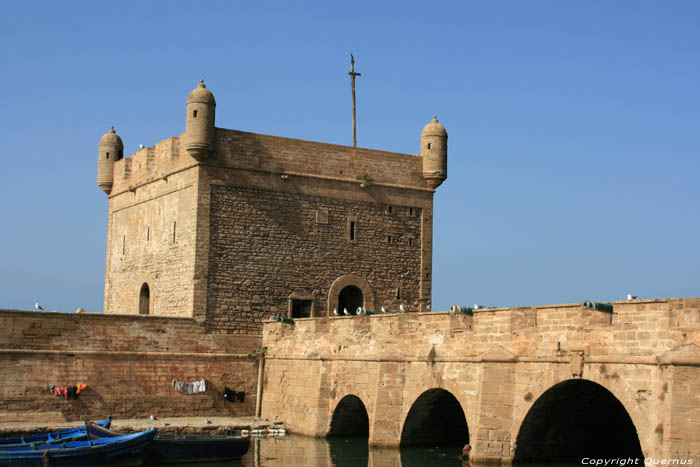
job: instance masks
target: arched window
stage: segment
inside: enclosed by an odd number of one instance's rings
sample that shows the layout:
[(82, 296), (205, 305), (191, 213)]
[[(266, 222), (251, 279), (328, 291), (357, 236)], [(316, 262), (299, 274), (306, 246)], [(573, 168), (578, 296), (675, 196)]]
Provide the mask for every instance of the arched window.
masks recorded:
[(145, 315), (149, 314), (150, 306), (150, 290), (148, 284), (144, 283), (141, 288), (140, 292), (139, 301), (139, 314)]
[(338, 298), (338, 308), (341, 312), (345, 309), (354, 315), (358, 307), (362, 307), (364, 303), (364, 298), (361, 289), (353, 285), (349, 285), (342, 289)]

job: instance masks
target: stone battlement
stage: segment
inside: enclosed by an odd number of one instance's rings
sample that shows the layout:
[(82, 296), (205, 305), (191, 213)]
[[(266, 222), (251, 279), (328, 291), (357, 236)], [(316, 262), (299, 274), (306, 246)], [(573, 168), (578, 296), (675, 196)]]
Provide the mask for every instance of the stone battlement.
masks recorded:
[[(376, 185), (432, 191), (423, 177), (423, 161), (421, 156), (416, 154), (406, 154), (360, 148), (217, 128), (216, 133), (216, 150), (213, 156), (201, 165), (286, 176), (298, 176), (324, 179), (355, 184)], [(114, 162), (114, 184), (110, 196), (115, 196), (126, 191), (135, 189), (148, 183), (161, 181), (174, 174), (200, 164), (183, 149), (183, 136), (169, 138), (135, 152), (131, 157)]]

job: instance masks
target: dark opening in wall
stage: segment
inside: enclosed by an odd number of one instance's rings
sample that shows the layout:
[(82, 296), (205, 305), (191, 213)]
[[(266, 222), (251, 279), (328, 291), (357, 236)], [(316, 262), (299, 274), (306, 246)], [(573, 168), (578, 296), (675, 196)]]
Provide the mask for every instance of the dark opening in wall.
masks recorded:
[(582, 458), (604, 459), (627, 458), (642, 459), (643, 455), (635, 426), (621, 402), (603, 386), (587, 380), (578, 379), (565, 381), (554, 386), (542, 394), (532, 406), (523, 421), (517, 439), (514, 461), (522, 463), (529, 462), (541, 463), (546, 462), (580, 462)]
[(292, 299), (292, 304), (291, 308), (292, 318), (302, 318), (311, 317), (312, 311), (312, 300), (302, 299)]
[(176, 243), (176, 222), (173, 222), (172, 239), (172, 243)]
[(109, 152), (106, 152), (106, 159), (109, 159)]
[(197, 116), (197, 110), (193, 110), (193, 118), (196, 118)]
[(333, 414), (330, 427), (328, 434), (329, 437), (338, 436), (361, 436), (368, 437), (369, 433), (369, 421), (367, 412), (365, 407), (361, 400), (356, 396), (352, 395), (347, 395), (340, 400)]
[(427, 143), (427, 149), (431, 149), (431, 143)]
[(355, 239), (355, 228), (356, 224), (355, 221), (350, 221), (349, 226), (349, 237), (350, 241), (354, 241)]
[(148, 284), (144, 283), (141, 288), (140, 292), (139, 301), (139, 314), (145, 315), (149, 314), (150, 306), (150, 290)]
[(457, 446), (462, 447), (470, 442), (466, 418), (460, 404), (452, 394), (446, 390), (434, 388), (425, 392), (414, 402), (408, 414), (402, 432), (400, 446), (424, 446), (437, 447)]
[(364, 297), (362, 292), (357, 286), (347, 286), (341, 290), (338, 300), (338, 310), (342, 312), (346, 310), (354, 315), (358, 307), (362, 307), (364, 304)]

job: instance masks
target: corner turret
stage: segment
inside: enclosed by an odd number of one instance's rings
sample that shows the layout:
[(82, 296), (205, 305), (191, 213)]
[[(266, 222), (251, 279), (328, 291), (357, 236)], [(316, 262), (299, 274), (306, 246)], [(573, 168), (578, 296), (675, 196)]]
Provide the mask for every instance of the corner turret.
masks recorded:
[(423, 157), (423, 176), (426, 180), (429, 186), (433, 189), (437, 188), (447, 177), (447, 140), (448, 136), (443, 124), (442, 126), (434, 115), (432, 121), (425, 126), (421, 134), (421, 154)]
[(197, 88), (191, 91), (188, 97), (186, 106), (187, 110), (185, 141), (185, 148), (188, 153), (198, 161), (203, 160), (210, 156), (214, 149), (215, 135), (215, 111), (216, 103), (213, 95), (205, 86), (202, 79)]
[(109, 196), (113, 183), (113, 170), (115, 162), (123, 158), (123, 142), (112, 126), (108, 133), (101, 137), (98, 147), (98, 166), (97, 185)]

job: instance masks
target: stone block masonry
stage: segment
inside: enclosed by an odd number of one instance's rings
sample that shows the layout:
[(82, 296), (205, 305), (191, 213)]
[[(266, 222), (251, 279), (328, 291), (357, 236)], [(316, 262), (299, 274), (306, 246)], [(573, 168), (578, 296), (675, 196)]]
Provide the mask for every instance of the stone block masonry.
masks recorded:
[[(211, 310), (207, 323), (213, 329), (257, 335), (261, 334), (261, 319), (274, 315), (287, 315), (291, 297), (308, 297), (314, 316), (329, 315), (329, 291), (338, 277), (349, 275), (363, 278), (372, 286), (374, 307), (381, 305), (397, 310), (401, 303), (417, 311), (420, 301), (420, 259), (421, 209), (392, 205), (392, 213), (383, 205), (318, 197), (304, 194), (267, 191), (229, 186), (211, 185), (211, 238), (209, 254), (209, 276), (208, 305)], [(351, 239), (349, 219), (354, 223)]]
[[(9, 383), (0, 388), (0, 421), (66, 421), (103, 418), (108, 415), (118, 418), (138, 418), (151, 416), (238, 416), (253, 415), (255, 411), (258, 367), (255, 351), (260, 345), (259, 339), (219, 334), (206, 334), (204, 326), (193, 319), (90, 314), (42, 313), (0, 310), (0, 328), (5, 330), (0, 337), (0, 376)], [(181, 394), (172, 388), (172, 380), (193, 381), (207, 378), (208, 387), (206, 392), (194, 395)], [(74, 400), (66, 400), (48, 392), (49, 385), (69, 386), (83, 382), (89, 387)], [(246, 393), (245, 402), (230, 403), (223, 399), (224, 386)]]
[[(369, 442), (373, 445), (397, 446), (404, 440), (409, 413), (430, 412), (420, 400), (444, 401), (454, 397), (464, 413), (473, 461), (510, 461), (549, 450), (564, 455), (565, 435), (586, 436), (560, 415), (568, 411), (582, 420), (613, 426), (616, 433), (627, 429), (631, 445), (637, 444), (645, 457), (689, 459), (700, 463), (700, 385), (700, 298), (614, 302), (614, 313), (583, 309), (582, 304), (475, 310), (473, 315), (442, 312), (300, 319), (293, 326), (269, 322), (264, 324), (263, 346), (267, 348), (262, 416), (285, 421), (291, 431), (314, 436), (326, 436), (338, 404), (348, 395), (361, 399), (369, 417)], [(446, 413), (436, 413), (424, 422), (440, 426)], [(583, 410), (572, 401), (588, 403)], [(409, 431), (421, 433), (414, 425)]]

